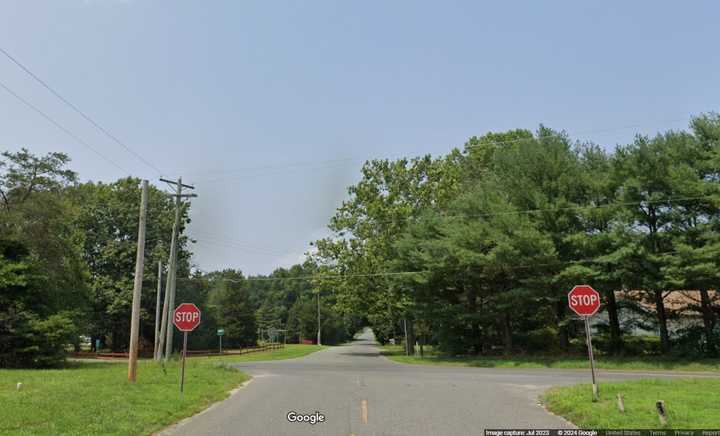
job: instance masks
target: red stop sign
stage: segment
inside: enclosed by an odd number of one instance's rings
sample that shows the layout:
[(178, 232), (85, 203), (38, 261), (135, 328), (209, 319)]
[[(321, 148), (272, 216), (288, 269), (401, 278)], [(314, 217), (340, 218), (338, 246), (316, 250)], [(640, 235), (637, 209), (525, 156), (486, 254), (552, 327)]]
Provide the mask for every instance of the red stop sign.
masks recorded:
[(173, 311), (173, 323), (179, 331), (192, 331), (199, 325), (201, 316), (200, 310), (192, 303), (182, 303)]
[(568, 293), (568, 299), (569, 307), (576, 313), (581, 316), (592, 316), (597, 312), (600, 306), (600, 294), (588, 285), (577, 285)]

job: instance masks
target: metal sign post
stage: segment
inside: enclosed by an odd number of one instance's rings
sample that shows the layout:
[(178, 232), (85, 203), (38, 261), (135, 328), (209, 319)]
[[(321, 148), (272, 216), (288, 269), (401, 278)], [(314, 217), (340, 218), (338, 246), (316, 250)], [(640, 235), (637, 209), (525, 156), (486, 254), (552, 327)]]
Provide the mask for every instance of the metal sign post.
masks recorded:
[(598, 389), (596, 381), (594, 359), (589, 322), (589, 317), (585, 316), (584, 320), (586, 335), (586, 340), (591, 371), (592, 382), (593, 400), (596, 401), (598, 400)]
[(222, 339), (224, 335), (224, 329), (218, 329), (217, 331), (217, 335), (219, 338), (219, 353), (222, 354)]
[(187, 338), (188, 334), (187, 331), (184, 331), (183, 346), (182, 358), (181, 369), (181, 376), (180, 391), (182, 394), (184, 387), (184, 383), (185, 365), (187, 350)]
[(600, 294), (589, 285), (576, 285), (568, 294), (568, 305), (575, 313), (584, 319), (587, 347), (590, 364), (592, 381), (592, 389), (593, 401), (597, 401), (599, 398), (598, 386), (596, 380), (594, 360), (589, 322), (589, 318), (598, 312), (600, 305)]
[(184, 333), (183, 342), (180, 382), (180, 391), (182, 394), (184, 387), (185, 364), (187, 352), (187, 340), (188, 332), (193, 330), (200, 324), (201, 312), (193, 303), (183, 303), (178, 306), (173, 313), (172, 321), (176, 328)]

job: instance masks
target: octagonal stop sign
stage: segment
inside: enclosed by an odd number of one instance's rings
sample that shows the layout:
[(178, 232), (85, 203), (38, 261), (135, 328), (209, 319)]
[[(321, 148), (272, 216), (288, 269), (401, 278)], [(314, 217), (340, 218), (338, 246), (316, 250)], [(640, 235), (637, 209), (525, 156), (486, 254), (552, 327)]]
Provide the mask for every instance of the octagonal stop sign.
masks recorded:
[(577, 314), (585, 317), (594, 315), (598, 310), (600, 306), (600, 294), (588, 285), (577, 285), (568, 293), (568, 303), (570, 308)]
[(194, 330), (200, 323), (201, 312), (193, 303), (181, 303), (175, 310), (173, 314), (173, 323), (179, 331), (187, 332)]

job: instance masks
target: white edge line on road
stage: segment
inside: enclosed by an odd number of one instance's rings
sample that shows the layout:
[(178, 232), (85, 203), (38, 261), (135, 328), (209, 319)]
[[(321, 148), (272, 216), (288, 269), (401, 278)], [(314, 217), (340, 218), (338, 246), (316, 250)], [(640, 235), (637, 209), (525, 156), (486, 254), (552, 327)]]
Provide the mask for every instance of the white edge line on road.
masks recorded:
[(215, 402), (205, 409), (195, 414), (185, 418), (175, 423), (171, 424), (163, 429), (153, 433), (153, 436), (165, 436), (173, 434), (177, 429), (187, 424), (191, 420), (210, 411), (229, 399), (252, 382), (254, 378), (249, 379), (230, 391), (228, 396), (222, 400)]

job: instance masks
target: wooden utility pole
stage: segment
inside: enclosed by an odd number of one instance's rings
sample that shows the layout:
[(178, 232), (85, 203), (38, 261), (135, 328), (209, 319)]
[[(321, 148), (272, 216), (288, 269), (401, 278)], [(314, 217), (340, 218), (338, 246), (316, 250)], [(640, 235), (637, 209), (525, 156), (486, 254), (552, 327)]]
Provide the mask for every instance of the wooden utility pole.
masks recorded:
[(156, 303), (155, 322), (154, 331), (154, 357), (157, 361), (158, 357), (159, 336), (160, 334), (159, 330), (160, 324), (161, 297), (162, 291), (162, 261), (159, 261), (158, 264), (157, 284)]
[(128, 372), (128, 381), (134, 383), (136, 380), (139, 337), (139, 319), (144, 266), (144, 259), (146, 220), (148, 197), (148, 181), (143, 179), (142, 186), (137, 248), (133, 295), (132, 306), (131, 327), (129, 353)]
[[(162, 308), (162, 312), (160, 316), (161, 320), (160, 322), (159, 333), (156, 341), (157, 343), (157, 347), (155, 355), (155, 360), (160, 361), (163, 356), (163, 351), (168, 320), (169, 292), (168, 293), (169, 285), (169, 279), (170, 278), (166, 277), (166, 289), (164, 297), (164, 302)], [(169, 274), (169, 268), (168, 270), (168, 276)]]
[(317, 323), (318, 327), (317, 334), (317, 345), (321, 345), (321, 322), (320, 301), (320, 290), (318, 290), (317, 297)]
[(403, 322), (404, 329), (405, 343), (405, 353), (406, 355), (410, 355), (408, 338), (407, 325), (407, 321), (404, 317)]
[(168, 274), (166, 281), (166, 297), (165, 301), (168, 302), (165, 315), (166, 322), (163, 324), (164, 330), (160, 340), (164, 343), (164, 359), (166, 362), (172, 352), (172, 345), (173, 331), (171, 322), (169, 318), (170, 314), (174, 309), (174, 291), (177, 256), (177, 243), (181, 213), (181, 202), (182, 184), (180, 178), (176, 184), (175, 213), (171, 245)]
[(171, 246), (168, 273), (166, 281), (166, 292), (161, 325), (160, 343), (158, 347), (158, 354), (162, 354), (162, 349), (165, 348), (164, 359), (166, 362), (172, 352), (173, 327), (169, 316), (174, 309), (176, 280), (178, 240), (180, 226), (182, 199), (184, 197), (196, 197), (196, 194), (182, 194), (182, 188), (194, 189), (193, 186), (182, 184), (182, 177), (175, 181), (160, 178), (163, 182), (175, 185), (176, 189), (175, 198), (175, 217), (171, 242)]

